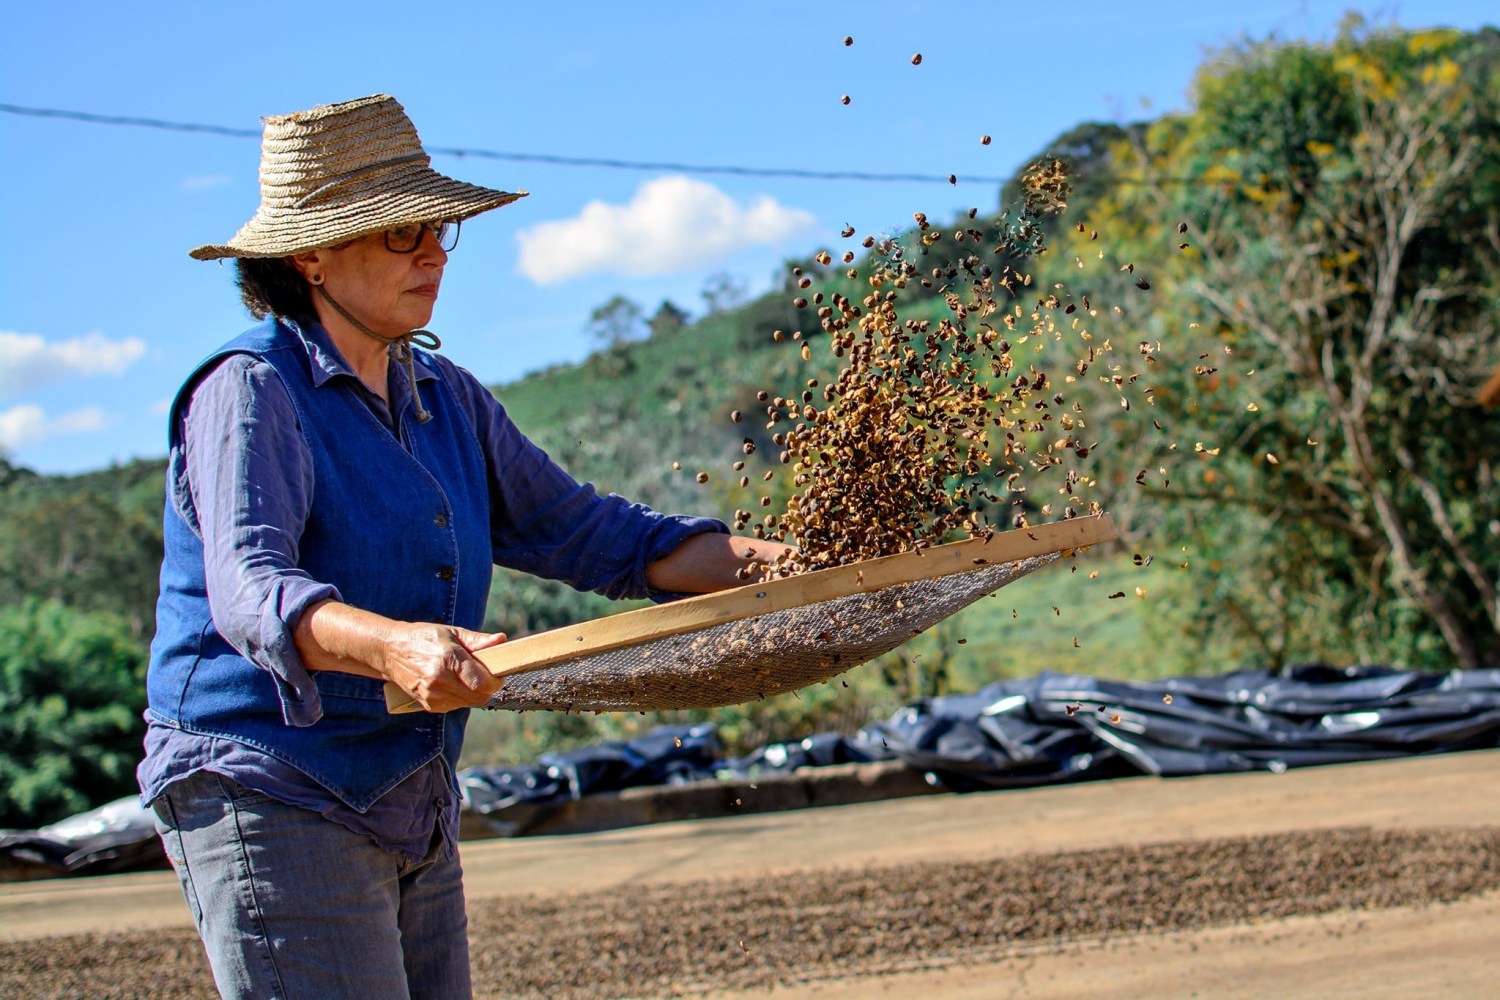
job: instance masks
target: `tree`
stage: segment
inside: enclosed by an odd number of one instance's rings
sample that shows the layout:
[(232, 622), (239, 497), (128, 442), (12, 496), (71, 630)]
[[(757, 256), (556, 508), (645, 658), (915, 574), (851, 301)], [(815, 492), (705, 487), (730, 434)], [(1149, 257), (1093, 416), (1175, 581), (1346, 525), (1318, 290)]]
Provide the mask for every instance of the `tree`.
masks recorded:
[[(1197, 461), (1173, 491), (1162, 491), (1163, 513), (1193, 534), (1213, 583), (1200, 589), (1200, 616), (1230, 610), (1265, 656), (1317, 653), (1353, 641), (1359, 654), (1433, 667), (1475, 667), (1500, 660), (1500, 551), (1491, 534), (1500, 517), (1500, 435), (1471, 403), (1500, 348), (1500, 33), (1372, 31), (1352, 22), (1332, 46), (1266, 42), (1230, 50), (1203, 71), (1193, 114), (1159, 122), (1136, 144), (1119, 150), (1121, 173), (1165, 182), (1118, 186), (1104, 211), (1117, 234), (1128, 231), (1145, 248), (1172, 219), (1193, 220), (1190, 248), (1157, 276), (1153, 334), (1212, 359), (1156, 394), (1180, 440), (1201, 437), (1223, 447), (1216, 461)], [(1197, 333), (1182, 331), (1188, 316), (1202, 318)]]
[[(122, 503), (122, 497), (93, 490), (23, 489), (19, 483), (7, 493), (0, 517), (0, 606), (16, 603), (27, 595), (57, 601), (80, 610), (112, 612), (123, 617), (138, 638), (148, 637), (154, 625), (154, 609), (162, 551), (162, 530), (159, 509), (147, 511)], [(153, 477), (154, 506), (160, 503), (160, 480)]]
[(13, 465), (7, 459), (2, 448), (0, 451), (0, 491), (6, 490), (14, 484), (26, 479), (36, 477), (36, 473), (22, 467)]
[(140, 758), (143, 733), (145, 652), (117, 616), (73, 611), (56, 602), (27, 598), (17, 605), (0, 609), (0, 826), (28, 828), (48, 823), (126, 795), (134, 788), (134, 767)]
[(690, 322), (691, 318), (689, 314), (669, 300), (663, 299), (656, 312), (647, 321), (651, 337), (668, 336), (685, 328)]
[(719, 272), (710, 276), (705, 283), (701, 293), (710, 316), (717, 315), (739, 306), (746, 300), (747, 292), (744, 284), (727, 272)]
[(643, 311), (639, 305), (622, 295), (617, 294), (590, 314), (589, 329), (598, 343), (604, 348), (614, 348), (639, 338), (643, 315)]

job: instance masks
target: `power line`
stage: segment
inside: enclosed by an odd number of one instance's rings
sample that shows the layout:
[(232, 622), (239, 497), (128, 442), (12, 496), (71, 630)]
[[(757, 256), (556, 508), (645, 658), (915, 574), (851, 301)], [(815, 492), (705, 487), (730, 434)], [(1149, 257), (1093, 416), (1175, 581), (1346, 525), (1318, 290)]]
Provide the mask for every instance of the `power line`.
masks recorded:
[[(619, 159), (508, 152), (469, 147), (427, 147), (428, 152), (440, 155), (569, 166), (645, 171), (670, 171), (682, 173), (794, 178), (798, 179), (873, 182), (1004, 184), (1008, 178), (958, 175), (895, 174), (852, 171), (823, 171), (792, 168), (770, 168), (623, 160)], [(60, 109), (29, 107), (0, 103), (0, 112), (16, 115), (67, 120), (90, 124), (138, 127), (189, 133), (201, 133), (240, 138), (260, 138), (260, 131), (209, 124), (180, 122), (146, 117), (108, 115)]]
[(260, 133), (252, 130), (213, 125), (173, 122), (145, 117), (113, 116), (67, 110), (29, 107), (0, 103), (0, 111), (7, 113), (25, 116), (65, 119), (93, 124), (122, 125), (154, 128), (173, 131), (210, 133), (235, 137), (259, 138)]

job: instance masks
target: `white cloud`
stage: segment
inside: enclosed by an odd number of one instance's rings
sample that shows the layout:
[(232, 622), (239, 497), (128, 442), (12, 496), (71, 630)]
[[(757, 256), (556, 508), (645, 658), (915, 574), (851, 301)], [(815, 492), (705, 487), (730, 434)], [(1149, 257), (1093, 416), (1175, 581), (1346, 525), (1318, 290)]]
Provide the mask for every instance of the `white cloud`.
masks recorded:
[(41, 407), (33, 404), (23, 404), (0, 412), (0, 450), (10, 452), (33, 445), (45, 439), (97, 429), (105, 425), (104, 413), (98, 407), (90, 407), (74, 411), (49, 419)]
[(179, 185), (183, 191), (194, 191), (203, 190), (228, 184), (232, 179), (231, 175), (221, 174), (219, 175), (203, 175), (182, 178)]
[(99, 374), (120, 375), (145, 352), (146, 343), (134, 337), (113, 341), (96, 332), (64, 341), (49, 342), (39, 335), (0, 330), (0, 399), (73, 377)]
[(628, 204), (616, 205), (598, 201), (588, 203), (576, 218), (541, 223), (517, 234), (520, 246), (519, 271), (537, 284), (551, 284), (597, 272), (617, 272), (637, 276), (660, 275), (713, 265), (741, 250), (756, 245), (775, 244), (812, 228), (815, 220), (810, 213), (781, 205), (767, 195), (743, 206), (713, 185), (683, 176), (671, 176), (644, 183)]

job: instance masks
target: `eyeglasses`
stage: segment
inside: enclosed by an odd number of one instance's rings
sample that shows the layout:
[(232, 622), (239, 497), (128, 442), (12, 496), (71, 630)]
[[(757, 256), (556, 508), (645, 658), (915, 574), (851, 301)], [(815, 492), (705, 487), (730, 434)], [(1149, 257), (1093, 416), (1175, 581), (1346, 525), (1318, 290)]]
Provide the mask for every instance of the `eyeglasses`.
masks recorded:
[(431, 232), (439, 246), (446, 252), (454, 251), (459, 239), (461, 223), (458, 219), (402, 225), (385, 230), (383, 236), (386, 249), (392, 253), (405, 254), (414, 252), (421, 243), (425, 233)]

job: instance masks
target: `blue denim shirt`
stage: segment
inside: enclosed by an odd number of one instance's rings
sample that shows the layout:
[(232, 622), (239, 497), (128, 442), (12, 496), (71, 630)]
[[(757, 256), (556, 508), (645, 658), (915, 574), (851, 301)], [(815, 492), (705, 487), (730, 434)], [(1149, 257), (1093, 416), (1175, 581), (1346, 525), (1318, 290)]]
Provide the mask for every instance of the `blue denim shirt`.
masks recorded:
[[(318, 481), (292, 396), (273, 366), (251, 354), (231, 354), (185, 389), (169, 470), (169, 513), (174, 505), (203, 538), (203, 567), (213, 627), (240, 655), (275, 678), (285, 726), (314, 726), (324, 712), (318, 685), (300, 661), (290, 637), (303, 610), (320, 600), (345, 598), (338, 589), (305, 570), (298, 548)], [(466, 419), (453, 433), (474, 433), (486, 466), (493, 561), (615, 596), (670, 597), (649, 591), (645, 568), (695, 532), (728, 530), (717, 520), (664, 516), (575, 482), (518, 432), (498, 402), (468, 373), (437, 356), (416, 363), (418, 390), (427, 398), (441, 382), (451, 389)], [(439, 820), (451, 848), (459, 814), (449, 755), (439, 755), (363, 809), (353, 808), (309, 775), (243, 741), (189, 730), (150, 716), (146, 758), (139, 773), (143, 796), (148, 802), (170, 783), (200, 769), (210, 769), (279, 799), (313, 810), (371, 837), (384, 848), (415, 856), (423, 855)], [(322, 329), (312, 324), (300, 330), (316, 392), (333, 385), (356, 393), (382, 430), (410, 452), (410, 391), (404, 372), (392, 365), (388, 406), (355, 377)]]

